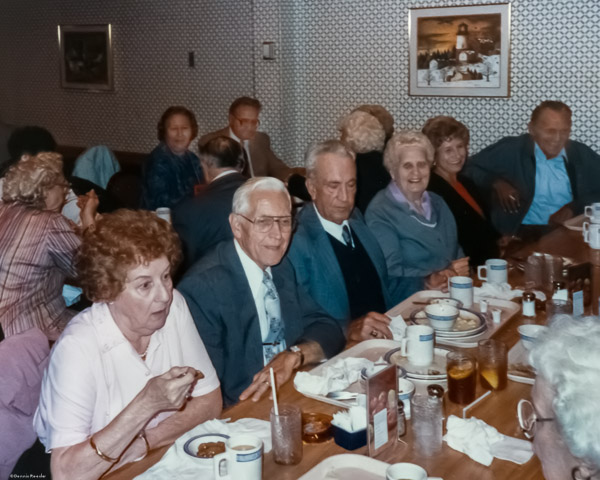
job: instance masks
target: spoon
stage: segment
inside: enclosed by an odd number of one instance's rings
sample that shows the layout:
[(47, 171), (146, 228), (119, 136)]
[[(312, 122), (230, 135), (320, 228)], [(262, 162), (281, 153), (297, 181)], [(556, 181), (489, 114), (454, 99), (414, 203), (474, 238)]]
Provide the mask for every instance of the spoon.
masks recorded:
[(345, 391), (333, 391), (335, 392), (330, 392), (325, 396), (328, 398), (336, 400), (350, 400), (355, 399), (358, 397), (358, 393), (349, 392)]

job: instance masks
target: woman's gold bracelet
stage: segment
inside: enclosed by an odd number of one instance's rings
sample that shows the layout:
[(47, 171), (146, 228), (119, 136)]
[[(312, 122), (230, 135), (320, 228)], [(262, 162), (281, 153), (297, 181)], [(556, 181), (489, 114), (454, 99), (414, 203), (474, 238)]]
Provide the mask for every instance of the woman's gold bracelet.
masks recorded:
[(118, 458), (112, 458), (102, 453), (95, 443), (93, 439), (93, 436), (90, 436), (89, 443), (92, 448), (101, 459), (112, 464), (114, 464), (120, 459)]

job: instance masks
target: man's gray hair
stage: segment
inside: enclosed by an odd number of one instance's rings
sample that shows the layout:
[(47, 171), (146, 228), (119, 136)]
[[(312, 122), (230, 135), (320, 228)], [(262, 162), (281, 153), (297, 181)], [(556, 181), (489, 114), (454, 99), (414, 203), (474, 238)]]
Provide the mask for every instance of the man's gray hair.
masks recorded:
[(530, 358), (533, 367), (549, 384), (555, 393), (552, 403), (559, 433), (573, 456), (585, 460), (600, 468), (600, 443), (597, 438), (600, 427), (600, 410), (598, 402), (600, 395), (600, 324), (597, 317), (575, 318), (566, 315), (555, 318), (548, 330), (539, 336), (531, 351)]
[(233, 199), (232, 212), (235, 214), (246, 214), (251, 210), (250, 197), (253, 192), (260, 191), (268, 191), (281, 192), (285, 194), (291, 207), (291, 198), (284, 183), (279, 179), (272, 177), (255, 177), (248, 180), (236, 190)]
[(344, 157), (350, 158), (355, 161), (355, 153), (345, 144), (339, 140), (333, 139), (311, 144), (308, 148), (305, 155), (305, 165), (307, 177), (311, 177), (314, 175), (318, 158), (322, 155), (328, 154), (332, 154)]

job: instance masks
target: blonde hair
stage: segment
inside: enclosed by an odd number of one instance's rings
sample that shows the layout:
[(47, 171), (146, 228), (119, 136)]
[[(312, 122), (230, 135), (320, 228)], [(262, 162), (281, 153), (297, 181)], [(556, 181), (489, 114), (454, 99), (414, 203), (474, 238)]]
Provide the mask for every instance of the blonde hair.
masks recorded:
[(7, 171), (3, 188), (2, 200), (7, 203), (15, 202), (31, 206), (43, 210), (45, 206), (45, 198), (48, 190), (57, 185), (68, 185), (62, 171), (63, 165), (61, 154), (51, 152), (43, 152), (31, 157), (25, 156)]
[(417, 147), (422, 150), (428, 164), (431, 166), (434, 160), (435, 149), (425, 134), (413, 130), (411, 131), (404, 131), (394, 134), (387, 144), (384, 154), (384, 165), (390, 173), (395, 170), (401, 160), (405, 149)]
[(357, 153), (366, 153), (372, 151), (383, 151), (385, 144), (385, 131), (379, 120), (372, 115), (363, 111), (354, 111), (347, 115), (341, 120), (339, 129), (341, 133), (341, 140)]

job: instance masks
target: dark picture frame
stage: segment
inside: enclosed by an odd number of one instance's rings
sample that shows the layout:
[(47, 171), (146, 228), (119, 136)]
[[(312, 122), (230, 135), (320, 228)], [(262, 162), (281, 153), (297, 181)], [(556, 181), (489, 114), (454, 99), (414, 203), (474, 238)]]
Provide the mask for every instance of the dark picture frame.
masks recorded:
[(110, 91), (114, 89), (112, 32), (111, 24), (101, 25), (58, 25), (61, 88), (78, 89), (90, 91)]
[(414, 8), (409, 11), (409, 94), (419, 96), (510, 97), (510, 3), (481, 5), (426, 8)]

